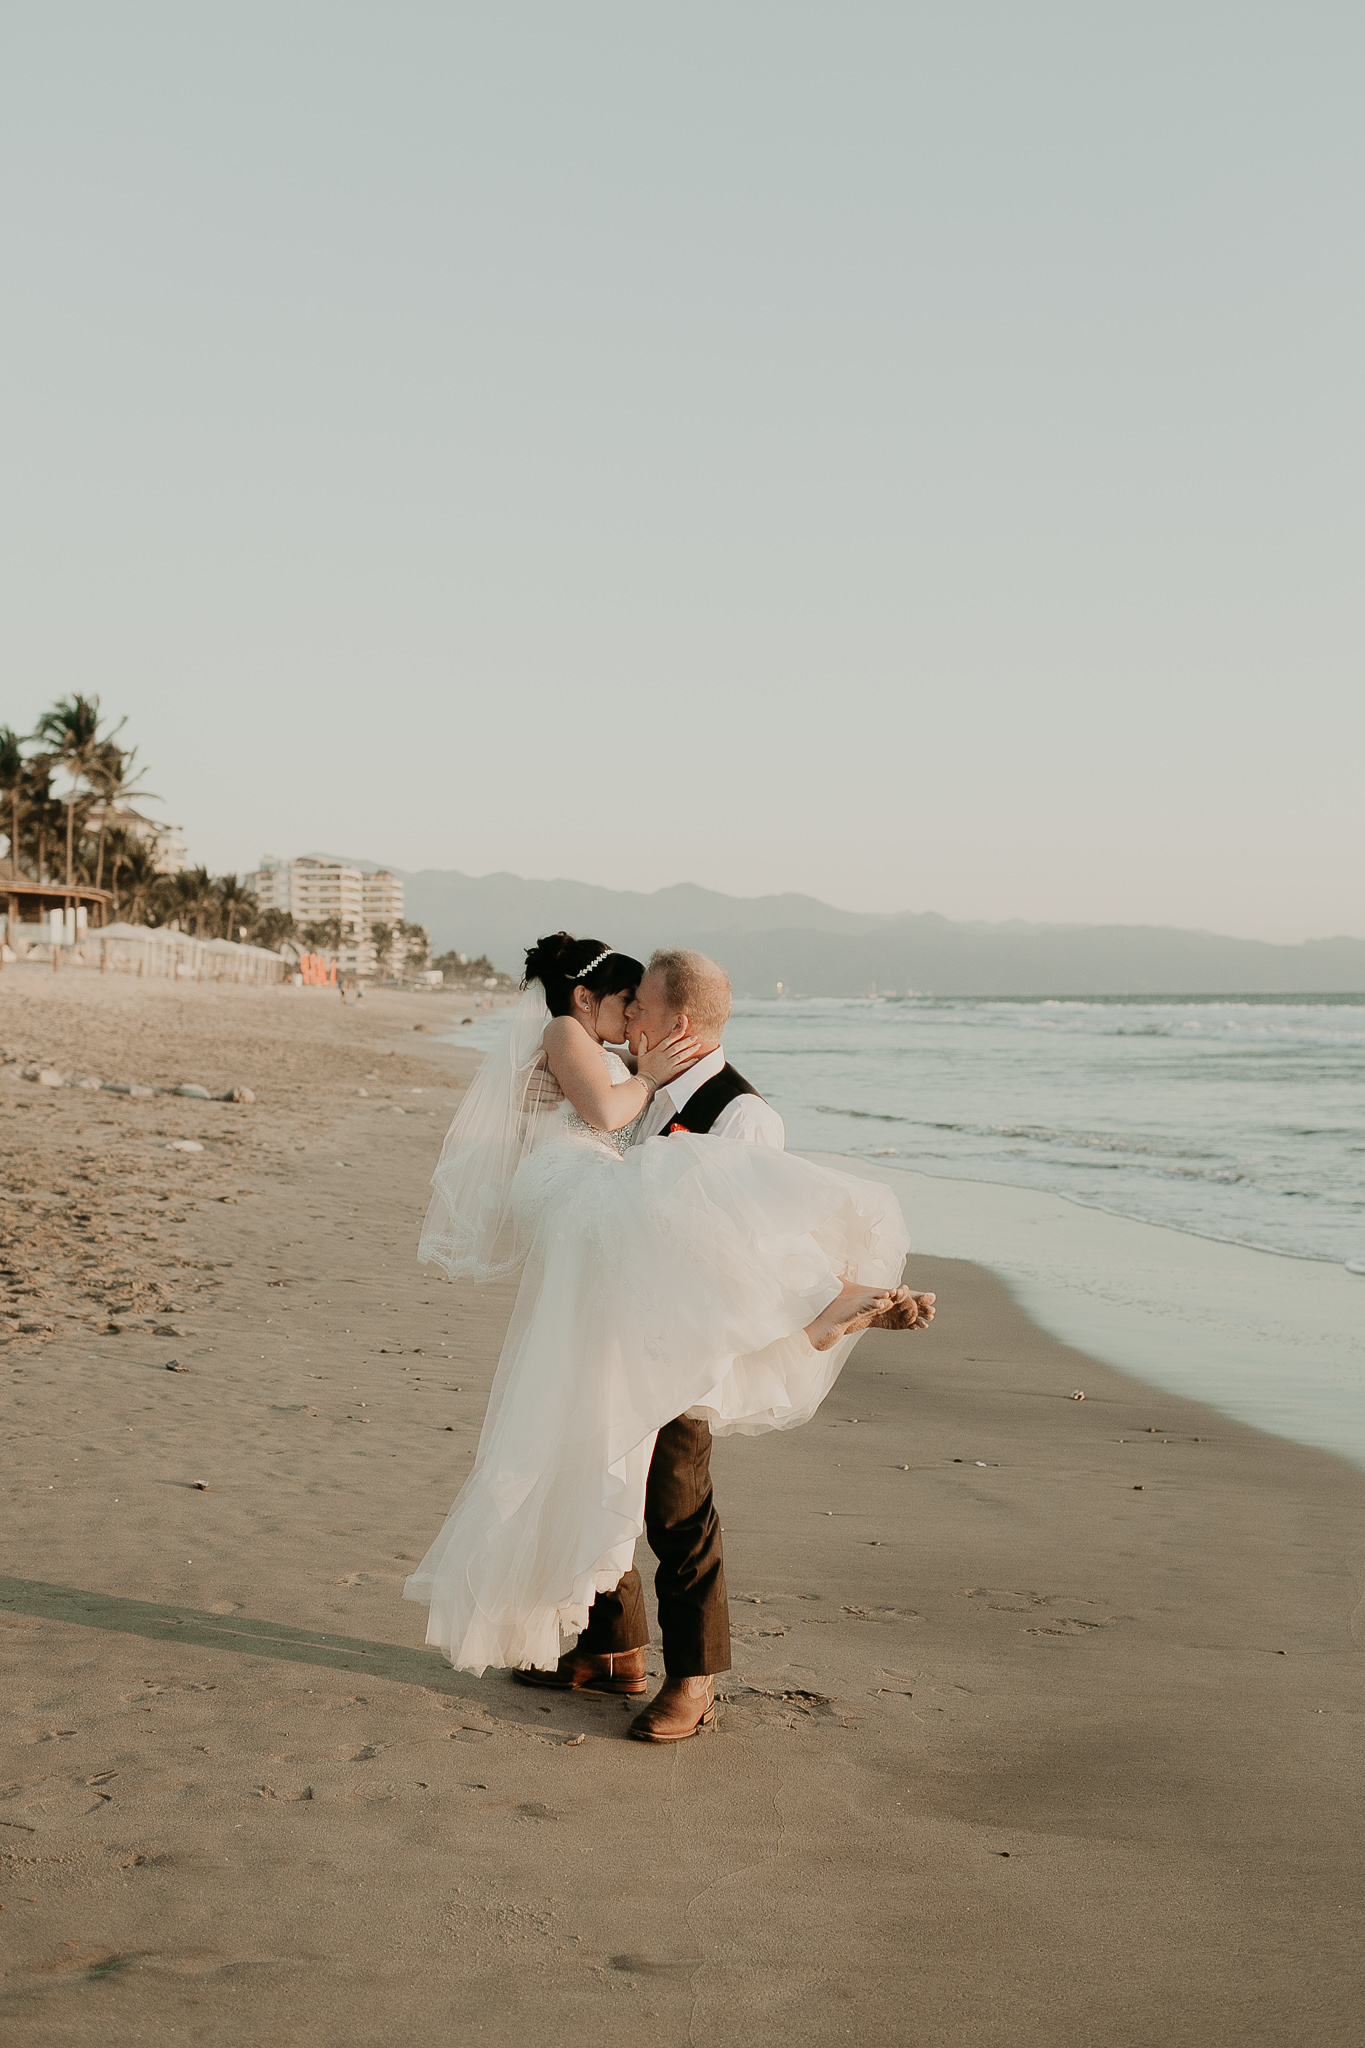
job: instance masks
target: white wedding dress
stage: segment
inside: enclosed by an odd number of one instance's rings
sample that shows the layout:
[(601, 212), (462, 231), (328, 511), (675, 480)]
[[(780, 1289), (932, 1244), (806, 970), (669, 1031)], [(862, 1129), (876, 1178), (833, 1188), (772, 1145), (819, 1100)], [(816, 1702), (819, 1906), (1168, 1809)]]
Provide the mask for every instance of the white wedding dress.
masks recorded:
[[(631, 1145), (634, 1128), (604, 1136), (566, 1104), (540, 1118), (509, 1179), (504, 1216), (517, 1250), (500, 1265), (452, 1249), (449, 1184), (463, 1168), (458, 1117), (440, 1170), (423, 1250), (453, 1273), (521, 1270), (520, 1287), (490, 1397), (474, 1468), (403, 1596), (429, 1605), (427, 1637), (458, 1668), (555, 1666), (563, 1633), (582, 1630), (594, 1595), (619, 1583), (643, 1529), (646, 1477), (658, 1428), (684, 1412), (705, 1416), (716, 1435), (791, 1428), (809, 1419), (830, 1389), (857, 1337), (816, 1353), (803, 1332), (847, 1280), (896, 1286), (910, 1241), (893, 1192), (762, 1145), (682, 1133)], [(622, 1061), (603, 1051), (613, 1082), (630, 1078)]]

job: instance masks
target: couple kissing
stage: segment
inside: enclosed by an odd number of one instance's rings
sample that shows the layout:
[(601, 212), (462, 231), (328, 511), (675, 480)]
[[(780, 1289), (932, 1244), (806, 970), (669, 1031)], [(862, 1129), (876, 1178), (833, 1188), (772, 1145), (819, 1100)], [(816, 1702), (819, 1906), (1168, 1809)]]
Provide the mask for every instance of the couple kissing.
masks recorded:
[(781, 1117), (726, 1060), (722, 1034), (733, 1004), (728, 977), (716, 963), (682, 948), (656, 952), (647, 965), (604, 944), (557, 932), (527, 951), (525, 993), (502, 1043), (485, 1058), (446, 1136), (418, 1254), (457, 1278), (520, 1277), (473, 1469), (404, 1595), (428, 1605), (427, 1638), (459, 1669), (509, 1668), (528, 1685), (645, 1698), (647, 1625), (634, 1548), (643, 1534), (654, 1554), (665, 1682), (629, 1727), (635, 1739), (668, 1744), (698, 1733), (715, 1719), (714, 1677), (731, 1666), (722, 1538), (709, 1475), (712, 1436), (798, 1427), (816, 1411), (864, 1329), (925, 1329), (936, 1305), (899, 1284), (909, 1236), (892, 1190), (788, 1154)]

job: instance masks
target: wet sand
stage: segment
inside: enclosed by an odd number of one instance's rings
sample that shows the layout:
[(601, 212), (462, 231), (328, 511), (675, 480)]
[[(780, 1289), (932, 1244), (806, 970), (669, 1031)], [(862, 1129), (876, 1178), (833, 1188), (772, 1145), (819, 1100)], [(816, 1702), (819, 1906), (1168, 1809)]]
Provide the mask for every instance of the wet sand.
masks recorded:
[[(0, 1592), (8, 1734), (0, 1780), (1, 2021), (14, 2043), (408, 2044), (415, 2036), (476, 2042), (777, 2043), (1336, 2044), (1359, 2039), (1362, 1473), (1098, 1365), (1037, 1329), (987, 1271), (951, 1259), (914, 1259), (909, 1277), (942, 1302), (931, 1333), (866, 1336), (822, 1414), (803, 1432), (716, 1446), (737, 1647), (717, 1731), (669, 1751), (628, 1743), (620, 1704), (531, 1696), (503, 1675), (456, 1676), (421, 1646), (422, 1614), (398, 1597), (470, 1462), (511, 1292), (450, 1286), (412, 1263), (429, 1167), (473, 1057), (411, 1028), (461, 1011), (395, 995), (346, 1011), (332, 993), (112, 985), (5, 970), (0, 1043), (23, 1055), (0, 1079), (5, 1171), (58, 1251), (35, 1261), (7, 1343), (6, 1573)], [(253, 1088), (252, 1106), (44, 1090), (17, 1075), (34, 1056), (123, 1078)]]

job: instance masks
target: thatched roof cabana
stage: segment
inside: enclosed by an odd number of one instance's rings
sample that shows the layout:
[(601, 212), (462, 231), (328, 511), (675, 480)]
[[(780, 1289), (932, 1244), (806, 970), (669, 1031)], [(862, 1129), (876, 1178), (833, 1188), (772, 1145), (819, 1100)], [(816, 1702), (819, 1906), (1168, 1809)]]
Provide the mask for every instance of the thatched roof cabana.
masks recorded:
[(17, 923), (23, 918), (43, 920), (53, 910), (85, 906), (88, 912), (99, 911), (98, 919), (90, 916), (90, 923), (104, 924), (114, 900), (112, 892), (80, 884), (67, 884), (50, 881), (39, 883), (20, 877), (0, 877), (0, 900), (8, 897), (8, 916)]

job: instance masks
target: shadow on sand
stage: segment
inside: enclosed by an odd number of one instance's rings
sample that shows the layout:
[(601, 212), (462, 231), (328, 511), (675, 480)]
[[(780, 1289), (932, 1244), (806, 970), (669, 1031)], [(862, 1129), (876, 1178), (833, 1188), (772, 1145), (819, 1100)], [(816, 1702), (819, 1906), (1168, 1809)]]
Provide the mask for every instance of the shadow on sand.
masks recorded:
[[(252, 1619), (240, 1614), (221, 1615), (0, 1575), (0, 1613), (22, 1614), (170, 1643), (187, 1644), (220, 1651), (239, 1652), (410, 1685), (463, 1699), (499, 1719), (518, 1721), (551, 1736), (555, 1731), (545, 1726), (546, 1705), (535, 1693), (517, 1685), (506, 1672), (491, 1672), (480, 1678), (453, 1671), (435, 1651), (305, 1630), (286, 1623)], [(622, 1704), (557, 1694), (554, 1704), (556, 1719), (568, 1708), (575, 1722), (584, 1708), (595, 1725), (600, 1713), (618, 1719)]]

